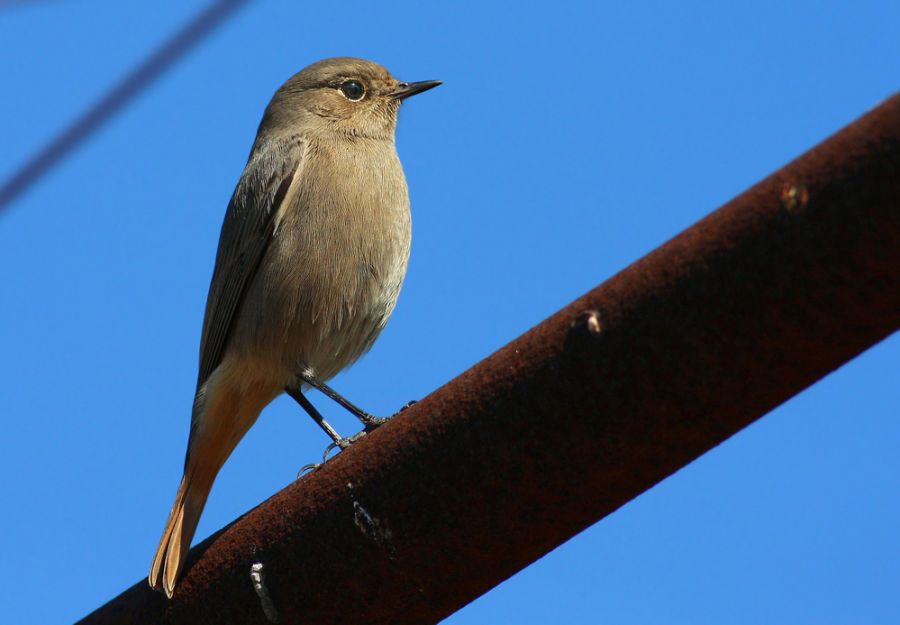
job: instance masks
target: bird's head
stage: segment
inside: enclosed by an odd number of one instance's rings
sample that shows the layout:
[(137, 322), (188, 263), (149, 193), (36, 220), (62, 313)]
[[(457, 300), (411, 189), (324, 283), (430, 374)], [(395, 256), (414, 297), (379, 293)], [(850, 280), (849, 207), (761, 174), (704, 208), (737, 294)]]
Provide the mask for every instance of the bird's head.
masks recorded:
[(292, 77), (276, 92), (265, 113), (261, 127), (285, 129), (297, 125), (305, 130), (335, 132), (353, 136), (393, 139), (399, 105), (404, 99), (440, 85), (440, 81), (433, 80), (408, 83), (397, 80), (382, 65), (366, 60), (347, 57), (324, 59), (309, 66)]

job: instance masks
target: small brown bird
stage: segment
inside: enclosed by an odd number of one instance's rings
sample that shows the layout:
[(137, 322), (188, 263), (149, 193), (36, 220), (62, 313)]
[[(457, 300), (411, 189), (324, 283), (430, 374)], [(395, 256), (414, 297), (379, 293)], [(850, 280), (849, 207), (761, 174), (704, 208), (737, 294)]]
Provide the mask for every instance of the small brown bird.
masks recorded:
[(316, 62), (293, 76), (275, 93), (264, 114), (246, 166), (228, 206), (221, 234), (202, 329), (199, 372), (183, 476), (149, 575), (149, 584), (171, 597), (216, 474), (264, 407), (283, 391), (289, 393), (342, 449), (355, 439), (342, 439), (301, 392), (315, 387), (355, 414), (368, 430), (384, 421), (360, 410), (324, 383), (369, 349), (392, 313), (407, 267), (411, 233), (407, 183), (394, 145), (397, 115), (401, 100), (439, 85), (440, 81), (400, 82), (379, 64), (355, 58), (334, 58)]

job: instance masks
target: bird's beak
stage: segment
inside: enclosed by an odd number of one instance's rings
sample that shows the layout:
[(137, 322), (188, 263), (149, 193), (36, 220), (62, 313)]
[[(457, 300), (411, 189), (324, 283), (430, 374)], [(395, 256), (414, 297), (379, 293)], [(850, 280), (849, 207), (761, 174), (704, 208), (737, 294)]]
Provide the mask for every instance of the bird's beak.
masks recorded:
[(414, 95), (418, 94), (438, 86), (442, 84), (442, 81), (434, 80), (426, 80), (428, 81), (423, 81), (408, 83), (401, 82), (396, 90), (389, 94), (391, 96), (399, 100), (403, 100)]

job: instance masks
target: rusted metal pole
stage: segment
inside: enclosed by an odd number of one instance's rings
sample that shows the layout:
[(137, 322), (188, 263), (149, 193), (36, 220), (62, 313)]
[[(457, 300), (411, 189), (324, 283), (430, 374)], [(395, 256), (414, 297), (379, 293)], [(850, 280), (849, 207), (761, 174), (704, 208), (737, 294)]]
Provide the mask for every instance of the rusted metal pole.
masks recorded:
[(80, 623), (109, 623), (266, 623), (277, 616), (284, 623), (419, 624), (440, 620), (630, 500), (900, 327), (900, 95), (896, 96), (446, 385), (319, 469), (285, 489), (193, 550), (188, 572), (171, 602), (150, 591), (144, 579)]

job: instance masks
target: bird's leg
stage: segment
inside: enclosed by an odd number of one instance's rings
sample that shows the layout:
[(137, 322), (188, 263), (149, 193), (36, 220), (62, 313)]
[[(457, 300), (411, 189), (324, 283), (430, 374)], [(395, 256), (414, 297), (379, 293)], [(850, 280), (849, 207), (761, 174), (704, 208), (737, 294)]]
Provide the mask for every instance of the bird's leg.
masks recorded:
[[(302, 393), (299, 389), (286, 388), (285, 392), (295, 400), (313, 419), (333, 441), (325, 450), (323, 454), (323, 463), (327, 460), (329, 453), (336, 448), (344, 449), (358, 440), (368, 432), (390, 419), (377, 417), (363, 411), (328, 386), (309, 374), (302, 374), (300, 379), (322, 392), (345, 408), (360, 419), (365, 426), (364, 430), (348, 438), (341, 437), (312, 404)], [(319, 467), (322, 463), (313, 463), (303, 466), (298, 473), (298, 478), (308, 471), (314, 470)], [(412, 400), (403, 406), (398, 413), (403, 411), (415, 404), (417, 400)]]
[[(337, 432), (324, 418), (321, 414), (303, 394), (299, 389), (287, 388), (284, 391), (295, 400), (313, 419), (333, 441), (325, 450), (323, 454), (323, 463), (327, 460), (329, 453), (336, 448), (345, 449), (362, 437), (366, 432), (364, 431), (347, 438), (341, 437)], [(298, 474), (298, 478), (304, 473), (309, 470), (314, 470), (320, 466), (320, 462), (306, 465), (299, 470)]]
[(364, 411), (345, 398), (329, 386), (308, 372), (303, 372), (300, 377), (306, 383), (315, 388), (334, 401), (351, 413), (364, 425), (365, 431), (369, 431), (386, 422), (389, 418), (378, 417)]
[(333, 445), (344, 449), (355, 440), (352, 436), (350, 439), (341, 437), (337, 432), (324, 418), (321, 414), (303, 394), (299, 389), (286, 388), (285, 392), (295, 400), (312, 418), (333, 441)]

